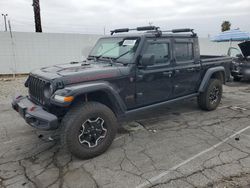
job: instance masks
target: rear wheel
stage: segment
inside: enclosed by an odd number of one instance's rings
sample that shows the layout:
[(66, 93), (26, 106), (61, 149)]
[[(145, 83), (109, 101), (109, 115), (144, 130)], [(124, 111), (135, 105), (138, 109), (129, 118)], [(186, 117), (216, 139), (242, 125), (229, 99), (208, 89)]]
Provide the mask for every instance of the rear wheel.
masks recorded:
[(62, 122), (62, 131), (61, 136), (62, 144), (75, 156), (79, 158), (85, 159), (94, 157), (101, 154), (106, 151), (111, 144), (116, 134), (117, 126), (117, 121), (115, 116), (111, 109), (104, 105), (100, 103), (94, 102), (90, 102), (80, 105), (73, 106), (71, 110), (67, 113)]
[(209, 82), (207, 87), (205, 91), (201, 93), (200, 94), (198, 97), (198, 103), (201, 109), (206, 110), (212, 110), (216, 109), (219, 104), (221, 100), (222, 94), (222, 83), (220, 80), (216, 79), (211, 79)]

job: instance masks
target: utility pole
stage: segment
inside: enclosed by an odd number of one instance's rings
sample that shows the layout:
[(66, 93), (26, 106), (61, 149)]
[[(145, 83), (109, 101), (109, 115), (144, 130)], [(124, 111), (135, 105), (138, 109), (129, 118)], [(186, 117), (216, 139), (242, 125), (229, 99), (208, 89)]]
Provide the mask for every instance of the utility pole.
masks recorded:
[(7, 30), (7, 25), (6, 16), (7, 18), (8, 14), (2, 14), (3, 18), (4, 16), (5, 28), (5, 33)]
[(41, 20), (40, 11), (40, 7), (39, 0), (33, 0), (33, 4), (32, 4), (34, 12), (35, 26), (36, 33), (37, 32), (42, 32)]

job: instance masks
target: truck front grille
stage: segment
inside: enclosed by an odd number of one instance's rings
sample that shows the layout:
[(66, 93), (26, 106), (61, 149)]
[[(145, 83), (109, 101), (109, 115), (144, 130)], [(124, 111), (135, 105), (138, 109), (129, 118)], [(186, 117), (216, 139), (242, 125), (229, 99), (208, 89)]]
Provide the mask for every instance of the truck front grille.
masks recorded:
[(45, 104), (44, 95), (44, 89), (46, 85), (47, 82), (46, 81), (36, 77), (32, 76), (31, 77), (30, 75), (28, 84), (29, 90), (29, 94), (32, 99), (41, 104)]

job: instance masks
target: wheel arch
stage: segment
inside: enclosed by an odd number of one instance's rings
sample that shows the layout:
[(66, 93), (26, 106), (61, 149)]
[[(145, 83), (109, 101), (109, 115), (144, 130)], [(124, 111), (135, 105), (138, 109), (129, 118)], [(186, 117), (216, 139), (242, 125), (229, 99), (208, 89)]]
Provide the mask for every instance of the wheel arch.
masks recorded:
[(204, 92), (208, 84), (210, 79), (216, 79), (221, 80), (224, 85), (225, 83), (225, 78), (226, 80), (225, 76), (226, 78), (225, 69), (223, 66), (217, 66), (219, 67), (214, 67), (207, 70), (204, 76), (199, 88), (199, 92)]
[(73, 105), (82, 101), (85, 102), (92, 102), (90, 101), (98, 102), (105, 105), (111, 109), (114, 113), (117, 117), (118, 116), (124, 113), (124, 109), (119, 104), (113, 94), (105, 90), (94, 90), (96, 91), (84, 92), (79, 94), (75, 96), (75, 98), (71, 105)]
[(72, 90), (72, 94), (74, 97), (74, 99), (70, 106), (80, 102), (81, 101), (86, 102), (93, 101), (101, 103), (105, 105), (111, 109), (117, 117), (125, 113), (126, 109), (126, 107), (119, 94), (117, 91), (113, 86), (108, 83), (104, 82), (101, 83), (85, 84), (84, 84), (75, 88), (71, 88)]

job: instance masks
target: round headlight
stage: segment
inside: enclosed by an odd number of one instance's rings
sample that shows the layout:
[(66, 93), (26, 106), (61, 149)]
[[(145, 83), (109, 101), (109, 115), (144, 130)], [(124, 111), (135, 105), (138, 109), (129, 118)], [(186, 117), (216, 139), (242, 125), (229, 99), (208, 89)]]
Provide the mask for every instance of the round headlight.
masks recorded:
[(50, 98), (54, 91), (53, 85), (49, 83), (47, 84), (46, 85), (44, 89), (44, 95), (46, 98)]
[(239, 66), (237, 66), (235, 67), (236, 71), (240, 71), (241, 69), (241, 67)]

